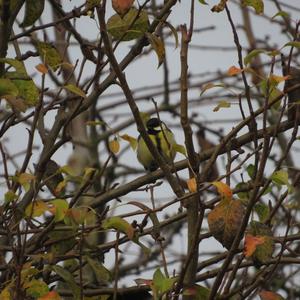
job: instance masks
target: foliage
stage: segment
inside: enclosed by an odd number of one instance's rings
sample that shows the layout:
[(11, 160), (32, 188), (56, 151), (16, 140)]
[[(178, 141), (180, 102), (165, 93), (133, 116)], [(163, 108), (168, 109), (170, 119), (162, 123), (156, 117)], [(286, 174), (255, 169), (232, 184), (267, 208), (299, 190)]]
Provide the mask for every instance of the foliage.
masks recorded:
[[(263, 300), (299, 298), (299, 191), (299, 132), (300, 114), (299, 21), (294, 20), (295, 13), (300, 11), (299, 2), (271, 0), (212, 1), (146, 0), (89, 0), (85, 1), (1, 0), (0, 5), (0, 167), (1, 171), (0, 208), (0, 299), (50, 300), (71, 299), (149, 299), (149, 294), (154, 299), (253, 299), (258, 296)], [(148, 173), (137, 163), (136, 150), (141, 139), (147, 144), (149, 160), (154, 161), (159, 169)], [(177, 141), (166, 149), (177, 154), (175, 161), (163, 153), (161, 134), (165, 135), (171, 129)], [(160, 118), (159, 127), (145, 128), (150, 118)]]

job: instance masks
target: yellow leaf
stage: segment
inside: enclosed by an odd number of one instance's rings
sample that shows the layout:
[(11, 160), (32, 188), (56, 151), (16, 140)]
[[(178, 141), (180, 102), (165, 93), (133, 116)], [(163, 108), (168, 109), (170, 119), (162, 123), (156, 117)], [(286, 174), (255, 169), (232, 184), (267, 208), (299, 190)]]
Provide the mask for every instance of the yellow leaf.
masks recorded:
[(228, 102), (224, 100), (223, 101), (219, 101), (218, 105), (212, 110), (215, 112), (216, 112), (220, 110), (220, 108), (227, 108), (231, 107), (231, 104)]
[(291, 78), (290, 77), (289, 75), (285, 76), (280, 76), (273, 74), (271, 74), (270, 77), (270, 79), (272, 82), (279, 83), (283, 82)]
[(165, 58), (165, 47), (163, 42), (159, 37), (154, 34), (146, 33), (146, 37), (147, 37), (152, 47), (156, 53), (158, 58), (158, 67), (162, 64)]
[(135, 150), (137, 146), (137, 139), (133, 137), (128, 135), (129, 134), (123, 134), (125, 135), (121, 135), (120, 138), (128, 142), (129, 142), (130, 145), (133, 150)]
[(59, 195), (64, 191), (67, 184), (67, 180), (62, 180), (62, 181), (58, 183), (58, 184), (55, 188), (54, 193), (55, 191), (55, 195)]
[(120, 149), (120, 145), (117, 139), (118, 138), (115, 138), (109, 142), (109, 148), (112, 153), (116, 154), (118, 153)]
[(197, 183), (195, 178), (194, 177), (187, 180), (187, 184), (189, 191), (193, 193), (193, 192), (197, 192)]
[(35, 176), (31, 174), (27, 173), (22, 173), (18, 175), (18, 177), (17, 181), (24, 187), (25, 191), (28, 191), (30, 187), (30, 183), (35, 179)]
[(205, 85), (201, 88), (201, 92), (200, 95), (201, 97), (204, 93), (205, 92), (210, 89), (212, 88), (219, 87), (224, 87), (224, 83), (223, 85), (222, 83), (218, 84), (209, 83)]
[(38, 200), (31, 203), (26, 207), (25, 212), (25, 216), (30, 217), (37, 217), (41, 216), (44, 212), (48, 210), (48, 206), (47, 205), (44, 201), (40, 200)]
[(18, 178), (18, 182), (22, 185), (28, 183), (29, 183), (36, 178), (35, 177), (35, 176), (31, 174), (27, 173), (23, 173), (19, 174)]
[(226, 184), (220, 181), (215, 181), (211, 183), (213, 184), (211, 185), (213, 185), (217, 188), (218, 192), (222, 197), (230, 199), (231, 197), (232, 199), (232, 193), (233, 195), (231, 188)]
[(13, 298), (10, 292), (13, 288), (12, 283), (10, 283), (1, 291), (0, 295), (0, 299), (11, 300), (13, 300)]

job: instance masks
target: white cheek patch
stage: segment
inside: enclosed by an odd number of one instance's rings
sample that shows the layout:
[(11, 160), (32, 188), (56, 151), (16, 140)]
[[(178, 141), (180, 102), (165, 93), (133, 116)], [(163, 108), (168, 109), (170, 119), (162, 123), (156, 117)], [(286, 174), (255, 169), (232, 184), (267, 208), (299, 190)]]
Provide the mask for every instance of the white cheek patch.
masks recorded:
[(161, 131), (161, 127), (159, 126), (152, 128), (156, 131)]

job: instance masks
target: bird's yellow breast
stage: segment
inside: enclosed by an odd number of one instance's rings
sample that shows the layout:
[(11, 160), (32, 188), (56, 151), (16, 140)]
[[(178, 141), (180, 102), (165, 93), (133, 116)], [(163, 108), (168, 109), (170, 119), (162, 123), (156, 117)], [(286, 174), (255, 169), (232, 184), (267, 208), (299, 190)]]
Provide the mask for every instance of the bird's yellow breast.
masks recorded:
[[(167, 162), (173, 161), (175, 157), (176, 153), (173, 146), (176, 142), (174, 136), (171, 131), (165, 129), (164, 133), (160, 132), (156, 134), (149, 134), (150, 139)], [(156, 160), (154, 160), (144, 140), (140, 137), (138, 141), (137, 153), (137, 157), (140, 163), (148, 170), (152, 171), (157, 169), (158, 167)]]

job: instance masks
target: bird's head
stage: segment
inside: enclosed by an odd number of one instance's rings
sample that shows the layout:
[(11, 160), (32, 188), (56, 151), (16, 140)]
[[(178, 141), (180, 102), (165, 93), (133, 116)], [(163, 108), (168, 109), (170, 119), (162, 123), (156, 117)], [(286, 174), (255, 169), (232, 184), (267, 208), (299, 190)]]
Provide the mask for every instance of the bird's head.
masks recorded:
[(166, 125), (157, 118), (152, 118), (147, 121), (146, 126), (148, 134), (156, 134), (160, 132), (161, 132), (162, 127), (164, 130), (166, 127)]

